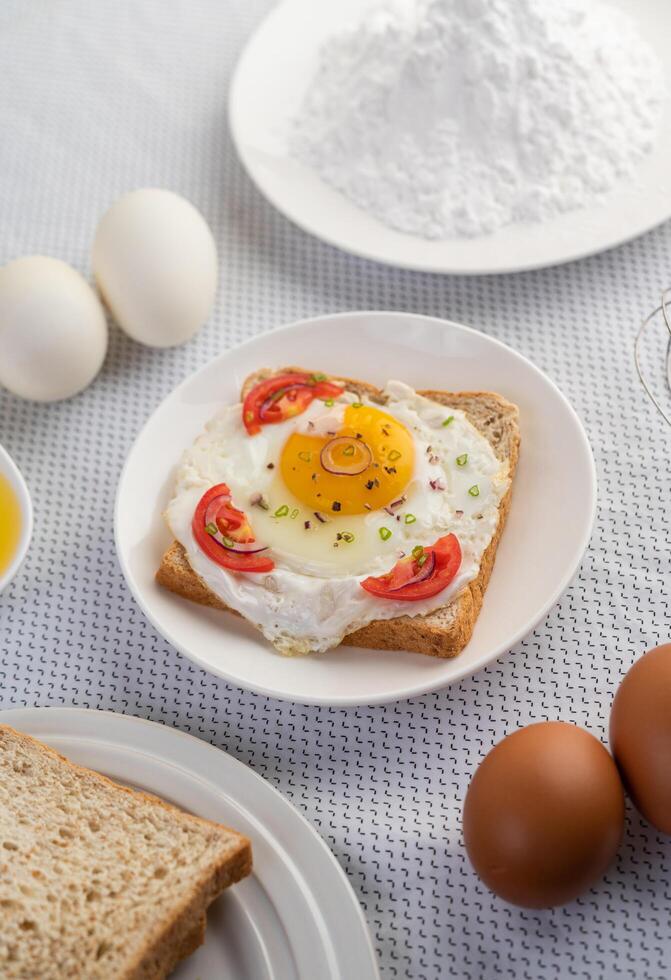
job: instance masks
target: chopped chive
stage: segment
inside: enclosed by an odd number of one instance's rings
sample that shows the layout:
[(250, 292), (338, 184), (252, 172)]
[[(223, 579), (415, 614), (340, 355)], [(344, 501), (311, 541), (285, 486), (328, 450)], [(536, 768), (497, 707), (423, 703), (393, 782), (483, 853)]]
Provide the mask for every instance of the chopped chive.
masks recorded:
[(324, 400), (324, 404), (328, 407), (332, 407), (334, 404), (334, 400), (333, 398), (329, 398)]
[(347, 456), (351, 456), (354, 455), (355, 449), (356, 448), (352, 445), (347, 445), (343, 450), (343, 455)]
[(217, 535), (218, 531), (217, 525), (211, 522), (205, 526), (206, 532), (211, 535)]
[(417, 519), (415, 515), (411, 513), (407, 513), (405, 516), (405, 524), (408, 525), (415, 523)]
[(351, 405), (352, 408), (358, 408), (356, 409), (363, 407), (363, 403), (358, 401), (357, 402), (353, 402)]
[(456, 458), (456, 464), (461, 467), (467, 464), (468, 458), (468, 454), (464, 453)]
[(298, 458), (303, 461), (307, 463), (311, 463), (312, 456), (311, 452), (306, 451), (302, 451), (298, 453)]
[(447, 427), (454, 420), (454, 416), (452, 415), (451, 415), (442, 422), (442, 427)]
[(290, 517), (292, 518), (290, 519), (294, 519), (298, 516), (299, 510), (298, 512), (298, 508), (294, 508), (291, 513)]
[(284, 504), (277, 508), (273, 515), (278, 518), (288, 515), (289, 509), (288, 505)]
[(417, 559), (417, 563), (420, 568), (425, 564), (427, 560), (427, 556), (426, 553), (422, 553)]
[(468, 491), (469, 495), (473, 497), (478, 497), (480, 492), (479, 489), (478, 485), (473, 485)]
[(387, 541), (392, 536), (392, 532), (386, 527), (381, 527), (379, 530), (379, 535), (383, 541)]
[(387, 457), (389, 461), (394, 462), (401, 458), (401, 453), (397, 450), (393, 450), (389, 452), (388, 457)]
[(326, 380), (326, 375), (322, 373), (315, 373), (311, 375), (310, 382), (316, 383), (321, 382)]
[(412, 557), (416, 559), (420, 558), (424, 553), (424, 549), (422, 545), (416, 545), (412, 550)]
[(349, 531), (345, 531), (341, 533), (341, 539), (348, 543), (351, 543), (356, 539), (353, 533)]
[(222, 537), (223, 542), (226, 547), (231, 548), (235, 546), (235, 542), (230, 538), (226, 536)]

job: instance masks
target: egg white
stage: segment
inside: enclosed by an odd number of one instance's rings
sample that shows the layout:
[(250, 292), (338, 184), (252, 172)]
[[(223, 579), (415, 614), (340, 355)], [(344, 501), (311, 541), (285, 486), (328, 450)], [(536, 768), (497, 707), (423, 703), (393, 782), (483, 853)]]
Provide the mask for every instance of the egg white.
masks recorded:
[[(316, 399), (301, 416), (265, 428), (251, 439), (243, 428), (240, 404), (224, 408), (185, 454), (177, 476), (175, 493), (165, 515), (172, 532), (185, 549), (191, 567), (220, 599), (255, 624), (280, 652), (291, 655), (325, 650), (338, 644), (345, 635), (374, 620), (426, 614), (445, 605), (477, 576), (482, 555), (498, 525), (498, 506), (509, 484), (508, 466), (497, 459), (490, 445), (459, 409), (447, 409), (396, 381), (387, 383), (385, 411), (406, 426), (414, 438), (416, 460), (412, 480), (403, 494), (407, 499), (391, 513), (380, 509), (365, 515), (328, 515), (327, 523), (320, 523), (314, 513), (288, 492), (281, 479), (279, 464), (282, 448), (290, 435), (311, 423), (313, 434), (341, 424), (345, 405), (356, 397), (348, 394), (330, 409)], [(192, 515), (202, 495), (211, 485), (224, 482), (231, 488), (233, 503), (247, 514), (257, 539), (270, 547), (275, 569), (268, 574), (232, 573), (209, 559), (196, 544), (191, 528)], [(444, 591), (432, 598), (411, 603), (375, 598), (359, 586), (363, 577), (387, 573), (398, 559), (419, 544), (430, 545), (447, 533), (456, 533), (462, 549), (462, 564), (456, 577)], [(337, 540), (337, 532), (348, 531), (355, 536), (351, 543)], [(285, 505), (290, 513), (278, 518), (274, 513)], [(268, 510), (252, 503), (261, 494)], [(392, 532), (386, 541), (380, 535), (381, 527)]]

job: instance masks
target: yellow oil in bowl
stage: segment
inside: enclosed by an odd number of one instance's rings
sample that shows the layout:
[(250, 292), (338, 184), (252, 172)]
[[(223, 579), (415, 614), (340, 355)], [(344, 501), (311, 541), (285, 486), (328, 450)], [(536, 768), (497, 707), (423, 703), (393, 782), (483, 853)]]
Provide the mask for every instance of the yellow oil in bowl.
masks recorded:
[(7, 570), (16, 554), (20, 541), (22, 518), (21, 511), (18, 499), (10, 483), (4, 476), (0, 473), (0, 576)]

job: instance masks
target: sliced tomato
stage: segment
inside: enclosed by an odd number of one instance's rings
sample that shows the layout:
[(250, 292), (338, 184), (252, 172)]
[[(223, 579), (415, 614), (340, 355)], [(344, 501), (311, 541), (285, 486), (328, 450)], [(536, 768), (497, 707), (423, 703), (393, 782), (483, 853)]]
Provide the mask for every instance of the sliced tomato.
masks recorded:
[(212, 524), (218, 528), (222, 535), (236, 542), (244, 544), (254, 542), (254, 535), (246, 515), (231, 504), (223, 501), (221, 497), (216, 497), (209, 503), (205, 516), (205, 527)]
[(196, 508), (192, 522), (192, 530), (197, 543), (203, 552), (212, 560), (224, 568), (241, 572), (270, 572), (274, 567), (274, 562), (264, 553), (267, 549), (260, 545), (255, 549), (255, 538), (246, 515), (232, 504), (229, 486), (223, 483), (211, 487), (201, 498)]
[(378, 577), (368, 577), (360, 583), (367, 592), (381, 598), (406, 601), (416, 601), (432, 597), (444, 590), (454, 578), (460, 568), (462, 557), (459, 541), (453, 533), (440, 538), (433, 546), (423, 548), (411, 556), (399, 560), (389, 573)]
[(310, 375), (303, 373), (289, 373), (270, 378), (254, 386), (243, 400), (243, 422), (249, 434), (254, 435), (261, 431), (262, 425), (275, 424), (303, 413), (315, 398), (337, 398), (343, 394), (343, 388), (326, 380), (322, 375)]

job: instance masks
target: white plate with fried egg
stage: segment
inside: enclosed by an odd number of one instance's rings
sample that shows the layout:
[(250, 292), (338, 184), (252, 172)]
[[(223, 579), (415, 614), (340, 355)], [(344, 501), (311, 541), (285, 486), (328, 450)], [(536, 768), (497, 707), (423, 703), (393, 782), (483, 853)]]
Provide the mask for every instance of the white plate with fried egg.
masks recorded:
[[(338, 706), (382, 703), (433, 691), (474, 672), (511, 648), (545, 616), (575, 573), (589, 540), (595, 512), (596, 480), (592, 454), (580, 420), (552, 382), (520, 354), (477, 331), (450, 322), (404, 313), (363, 312), (316, 318), (277, 329), (223, 354), (178, 387), (158, 408), (136, 440), (122, 473), (116, 501), (115, 532), (120, 563), (132, 592), (156, 629), (186, 656), (209, 671), (245, 689), (296, 702)], [(190, 514), (199, 495), (198, 473), (190, 486), (188, 447), (200, 445), (200, 464), (210, 473), (214, 447), (201, 434), (216, 420), (228, 427), (227, 406), (238, 406), (243, 381), (259, 369), (298, 364), (336, 376), (361, 378), (383, 388), (392, 381), (401, 418), (413, 412), (413, 390), (495, 391), (519, 406), (522, 448), (510, 512), (484, 603), (469, 645), (455, 658), (446, 660), (400, 651), (381, 651), (339, 646), (306, 656), (283, 658), (250, 622), (192, 603), (158, 587), (154, 576), (171, 537), (163, 515), (172, 507), (172, 528), (179, 523), (180, 496)], [(356, 529), (357, 545), (349, 554), (346, 546), (336, 554), (342, 576), (344, 563), (384, 562), (388, 544), (378, 532), (389, 524), (384, 513)], [(313, 628), (320, 620), (310, 562), (314, 555), (308, 554), (287, 575), (293, 606)], [(412, 503), (412, 529), (426, 525), (435, 497), (418, 493)], [(291, 538), (302, 531), (305, 521), (280, 521), (287, 541), (274, 543), (280, 551), (298, 550)], [(253, 459), (237, 451), (232, 473), (246, 485), (243, 469)], [(277, 493), (281, 473), (267, 474), (267, 493)], [(299, 485), (285, 489), (300, 498), (302, 491)], [(278, 497), (271, 514), (283, 509)]]

